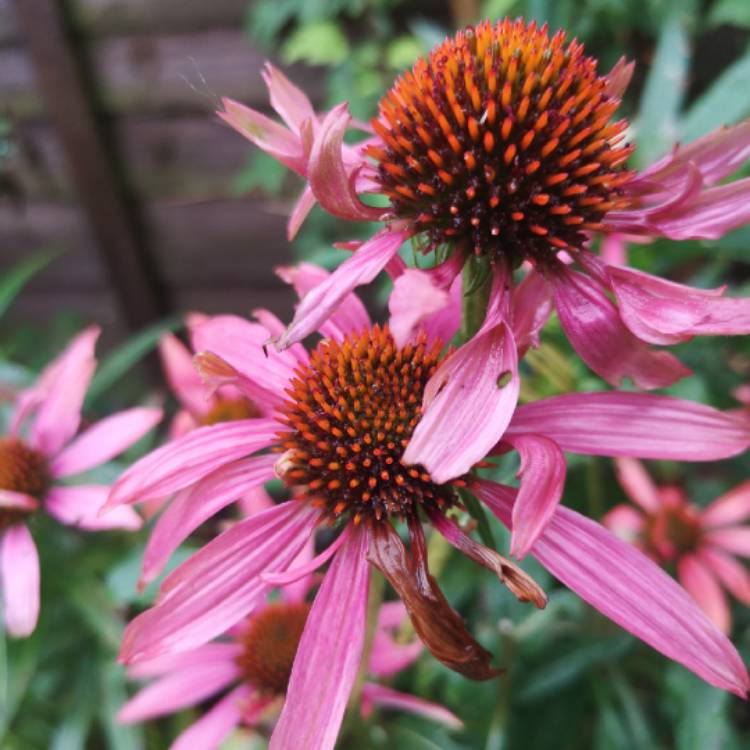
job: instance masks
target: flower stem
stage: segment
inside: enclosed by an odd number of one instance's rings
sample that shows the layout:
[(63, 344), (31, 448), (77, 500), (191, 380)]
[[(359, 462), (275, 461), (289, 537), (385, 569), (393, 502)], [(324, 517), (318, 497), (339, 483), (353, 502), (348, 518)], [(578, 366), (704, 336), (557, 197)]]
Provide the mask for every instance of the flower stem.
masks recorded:
[(479, 329), (484, 321), (491, 287), (492, 277), (490, 262), (488, 258), (484, 256), (470, 255), (464, 266), (462, 281), (463, 292), (462, 305), (462, 321), (461, 336), (463, 342), (469, 341)]

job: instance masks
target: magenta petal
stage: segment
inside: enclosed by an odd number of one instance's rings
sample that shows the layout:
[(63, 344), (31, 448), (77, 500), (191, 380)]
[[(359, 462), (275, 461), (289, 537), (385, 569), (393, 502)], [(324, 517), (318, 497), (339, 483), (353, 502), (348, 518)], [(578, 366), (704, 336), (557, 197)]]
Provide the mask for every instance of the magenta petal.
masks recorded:
[(151, 430), (163, 418), (161, 409), (133, 408), (102, 419), (80, 435), (51, 461), (50, 470), (54, 477), (63, 477), (73, 475), (100, 465), (123, 452)]
[(705, 539), (708, 544), (738, 555), (750, 558), (750, 526), (744, 526), (742, 527), (730, 527), (711, 530), (706, 533)]
[(379, 677), (392, 677), (413, 663), (419, 656), (424, 648), (422, 642), (417, 638), (406, 644), (397, 642), (379, 627), (375, 635), (368, 665), (368, 672)]
[(677, 566), (678, 578), (684, 587), (719, 630), (727, 634), (731, 627), (731, 617), (727, 600), (713, 573), (707, 565), (696, 555), (686, 555), (679, 559)]
[(165, 334), (159, 341), (159, 352), (164, 373), (167, 381), (171, 389), (185, 409), (196, 415), (204, 413), (208, 407), (204, 386), (194, 367), (191, 353), (183, 343), (173, 334)]
[(704, 548), (699, 551), (699, 556), (703, 562), (719, 580), (721, 584), (731, 592), (734, 597), (747, 606), (750, 605), (750, 571), (732, 556), (714, 548)]
[(193, 648), (224, 632), (252, 610), (270, 588), (259, 578), (262, 572), (283, 570), (292, 562), (309, 537), (318, 520), (318, 512), (301, 501), (291, 501), (240, 522), (209, 543), (165, 579), (156, 605), (131, 622), (125, 632), (120, 659), (128, 663), (149, 660), (163, 654)]
[(0, 489), (0, 510), (8, 509), (12, 510), (31, 511), (35, 511), (39, 506), (39, 501), (35, 498), (26, 494)]
[(377, 234), (371, 239), (363, 244), (332, 273), (324, 280), (308, 292), (298, 305), (292, 322), (277, 344), (277, 349), (282, 350), (299, 341), (320, 328), (324, 321), (331, 317), (356, 286), (371, 282), (397, 252), (407, 236), (405, 232), (393, 232), (385, 230)]
[(408, 465), (419, 464), (425, 467), (435, 482), (444, 483), (467, 472), (478, 461), (485, 457), (491, 448), (501, 437), (510, 421), (516, 406), (520, 387), (516, 347), (511, 330), (505, 322), (486, 328), (443, 361), (426, 385), (423, 402), (423, 414), (404, 453), (403, 462)]
[(57, 359), (55, 376), (38, 410), (30, 431), (31, 441), (34, 446), (47, 456), (53, 456), (74, 436), (79, 426), (83, 401), (96, 365), (94, 350), (100, 331), (98, 327), (92, 326), (80, 333)]
[(271, 104), (274, 110), (279, 114), (290, 129), (297, 132), (301, 130), (304, 122), (308, 120), (314, 120), (316, 116), (309, 98), (279, 70), (269, 63), (265, 64), (262, 75), (269, 92)]
[(631, 79), (634, 71), (635, 65), (635, 61), (629, 61), (623, 56), (621, 56), (611, 70), (605, 77), (607, 83), (605, 91), (607, 96), (620, 99), (629, 85)]
[(608, 528), (617, 536), (622, 539), (631, 543), (637, 543), (645, 524), (644, 515), (629, 504), (621, 504), (616, 506), (606, 513), (601, 519), (601, 523)]
[(356, 175), (344, 165), (343, 150), (343, 138), (351, 120), (347, 103), (341, 103), (327, 114), (315, 136), (309, 160), (308, 177), (312, 191), (323, 209), (336, 217), (349, 220), (363, 220), (378, 221), (385, 209), (367, 206), (359, 199), (353, 183)]
[[(733, 645), (710, 621), (681, 587), (652, 561), (631, 545), (618, 539), (600, 525), (567, 508), (559, 507), (544, 533), (534, 545), (532, 553), (552, 574), (600, 612), (668, 657), (680, 663), (711, 684), (744, 697), (750, 684), (746, 668)], [(472, 488), (505, 525), (510, 525), (515, 491), (487, 481), (478, 480)]]
[[(360, 299), (353, 293), (348, 293), (341, 301), (339, 305), (321, 325), (319, 329), (320, 334), (325, 337), (332, 337), (340, 340), (349, 334), (362, 332), (370, 326), (370, 319), (366, 309)], [(309, 263), (301, 263), (295, 266), (284, 267), (277, 269), (277, 274), (286, 282), (293, 285), (298, 297), (303, 298), (320, 284), (327, 280), (331, 274), (324, 269)]]
[(142, 574), (139, 583), (142, 587), (154, 580), (161, 572), (172, 554), (188, 535), (205, 521), (227, 505), (237, 500), (246, 492), (274, 477), (273, 466), (278, 457), (274, 454), (255, 456), (239, 460), (221, 468), (182, 492), (172, 501), (154, 526), (144, 553)]
[(235, 661), (242, 651), (242, 647), (239, 643), (219, 642), (212, 642), (195, 649), (174, 654), (169, 654), (147, 661), (141, 662), (128, 668), (127, 673), (129, 678), (140, 679), (161, 676), (193, 666), (208, 664), (213, 664), (220, 661), (224, 662)]
[(724, 526), (747, 520), (750, 516), (750, 481), (749, 479), (713, 501), (702, 513), (702, 522), (704, 526), (709, 527)]
[(290, 214), (287, 225), (287, 239), (291, 242), (296, 236), (301, 226), (316, 203), (316, 199), (309, 185), (306, 185), (296, 202)]
[(220, 467), (267, 447), (273, 443), (280, 425), (276, 420), (264, 419), (249, 419), (229, 422), (198, 428), (180, 438), (153, 451), (132, 465), (113, 486), (106, 508), (110, 508), (123, 503), (141, 502), (170, 494), (203, 478)]
[(402, 693), (385, 686), (369, 682), (365, 682), (362, 689), (362, 695), (363, 701), (367, 701), (379, 706), (406, 711), (444, 724), (451, 728), (456, 729), (462, 728), (463, 724), (457, 716), (441, 705), (408, 694)]
[(616, 386), (626, 377), (630, 377), (637, 386), (646, 389), (665, 387), (691, 373), (674, 356), (667, 352), (651, 350), (625, 327), (616, 308), (599, 285), (590, 278), (578, 272), (566, 268), (551, 277), (558, 314), (565, 333), (575, 349), (588, 366), (609, 383)]
[(541, 433), (555, 442), (565, 451), (592, 455), (625, 456), (659, 459), (706, 461), (729, 457), (745, 451), (750, 444), (750, 427), (734, 416), (700, 404), (667, 396), (624, 392), (592, 392), (551, 397), (518, 407), (506, 434), (512, 436), (523, 433)]
[(631, 500), (645, 510), (654, 513), (658, 511), (662, 505), (658, 489), (644, 467), (637, 459), (626, 457), (615, 458), (616, 475), (620, 484)]
[(162, 677), (141, 690), (121, 708), (116, 719), (122, 723), (133, 723), (166, 715), (200, 703), (241, 677), (239, 666), (232, 660), (218, 660), (210, 663), (191, 664)]
[(6, 628), (11, 637), (28, 637), (35, 629), (39, 615), (40, 597), (40, 573), (37, 549), (26, 525), (20, 523), (9, 527), (0, 536), (0, 588), (2, 592), (5, 623)]
[(553, 311), (552, 294), (551, 286), (543, 276), (535, 271), (531, 270), (526, 275), (519, 285), (513, 290), (512, 301), (513, 330), (519, 352), (519, 359), (530, 346), (539, 346), (539, 334)]
[(314, 748), (318, 750), (330, 750), (334, 747), (346, 706), (359, 669), (365, 634), (369, 571), (366, 555), (368, 535), (365, 529), (356, 529), (336, 555), (315, 598), (296, 655), (283, 708), (269, 745), (269, 750), (289, 750), (293, 748)]
[(671, 344), (686, 340), (696, 335), (734, 335), (750, 333), (750, 299), (719, 297), (714, 290), (695, 289), (628, 268), (608, 268), (608, 274), (617, 299), (621, 317), (626, 326), (640, 339), (658, 344)]
[(510, 553), (520, 559), (527, 554), (552, 517), (560, 501), (565, 483), (566, 467), (565, 455), (554, 441), (540, 435), (528, 434), (507, 438), (522, 458), (518, 477), (521, 481), (517, 498), (513, 508), (511, 545)]
[(76, 485), (72, 486), (56, 486), (50, 489), (45, 497), (44, 509), (62, 523), (75, 526), (87, 530), (122, 529), (131, 531), (139, 529), (142, 525), (142, 520), (132, 508), (125, 506), (115, 508), (103, 514), (99, 513), (107, 500), (110, 489), (108, 485)]

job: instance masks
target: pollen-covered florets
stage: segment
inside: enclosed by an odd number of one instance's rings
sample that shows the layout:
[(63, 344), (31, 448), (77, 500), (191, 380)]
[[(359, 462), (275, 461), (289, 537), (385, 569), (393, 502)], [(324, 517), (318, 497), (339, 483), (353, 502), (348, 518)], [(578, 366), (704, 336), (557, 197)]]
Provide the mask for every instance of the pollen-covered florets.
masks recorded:
[(384, 145), (370, 147), (367, 153), (378, 161), (378, 178), (383, 192), (390, 198), (394, 216), (411, 222), (415, 234), (425, 234), (430, 248), (446, 242), (462, 242), (475, 253), (506, 259), (514, 266), (529, 257), (539, 262), (549, 258), (559, 249), (580, 247), (585, 240), (584, 230), (600, 230), (605, 213), (628, 203), (619, 188), (632, 175), (621, 167), (633, 149), (622, 141), (627, 121), (610, 122), (620, 100), (608, 92), (608, 81), (597, 74), (596, 61), (584, 54), (583, 46), (574, 39), (566, 45), (562, 30), (550, 38), (546, 28), (507, 19), (494, 25), (486, 21), (445, 41), (400, 78), (380, 103), (380, 117), (372, 123)]
[(290, 428), (279, 436), (284, 455), (279, 463), (279, 472), (288, 484), (305, 486), (305, 493), (323, 505), (333, 519), (347, 512), (357, 524), (364, 518), (411, 515), (420, 505), (439, 510), (454, 503), (453, 486), (435, 484), (423, 468), (402, 465), (401, 458), (419, 419), (425, 385), (437, 368), (442, 347), (440, 341), (428, 346), (424, 337), (399, 349), (388, 329), (376, 326), (358, 335), (352, 335), (341, 341), (323, 340), (311, 355), (309, 364), (298, 372), (287, 391), (289, 399), (283, 410), (283, 421)]

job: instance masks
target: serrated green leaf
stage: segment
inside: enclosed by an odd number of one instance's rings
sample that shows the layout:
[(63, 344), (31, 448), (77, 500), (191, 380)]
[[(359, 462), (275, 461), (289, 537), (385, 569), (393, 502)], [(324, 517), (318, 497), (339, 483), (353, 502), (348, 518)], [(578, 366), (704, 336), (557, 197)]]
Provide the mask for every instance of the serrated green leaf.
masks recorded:
[(61, 255), (61, 250), (55, 249), (35, 254), (18, 264), (0, 278), (0, 318), (1, 318), (28, 282), (41, 270), (55, 259)]

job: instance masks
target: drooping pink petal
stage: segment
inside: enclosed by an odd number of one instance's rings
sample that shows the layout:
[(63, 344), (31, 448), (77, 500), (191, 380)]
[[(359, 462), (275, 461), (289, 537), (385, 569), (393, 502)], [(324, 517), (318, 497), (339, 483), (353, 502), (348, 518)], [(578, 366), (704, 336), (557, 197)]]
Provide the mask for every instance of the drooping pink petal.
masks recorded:
[(229, 693), (210, 709), (199, 719), (181, 733), (169, 749), (172, 750), (217, 750), (237, 726), (244, 722), (252, 726), (259, 711), (254, 709), (256, 705), (264, 708), (270, 700), (266, 698), (253, 698), (250, 688), (246, 685), (242, 685)]
[[(561, 505), (531, 553), (557, 578), (600, 612), (668, 657), (680, 663), (711, 684), (744, 697), (750, 685), (750, 679), (739, 655), (728, 639), (717, 629), (682, 588), (652, 561), (631, 545), (618, 539), (597, 523)], [(472, 489), (504, 524), (510, 525), (515, 491), (488, 481), (478, 480)]]
[(133, 408), (102, 419), (84, 432), (62, 450), (51, 462), (50, 471), (53, 477), (63, 477), (77, 474), (102, 464), (121, 453), (135, 443), (148, 432), (161, 420), (163, 413), (161, 409), (143, 408)]
[(690, 370), (684, 367), (672, 354), (662, 351), (653, 351), (630, 332), (623, 323), (616, 308), (598, 284), (591, 278), (571, 269), (561, 267), (560, 271), (551, 276), (556, 308), (565, 333), (576, 351), (591, 369), (612, 385), (619, 386), (625, 377), (630, 377), (638, 387), (647, 389), (665, 387), (690, 374)]
[(128, 724), (167, 715), (200, 703), (228, 686), (242, 675), (240, 669), (236, 662), (224, 660), (218, 660), (213, 662), (188, 665), (162, 677), (141, 690), (121, 708), (117, 716), (119, 722)]
[(512, 312), (513, 330), (519, 352), (519, 360), (529, 347), (535, 347), (539, 345), (539, 334), (549, 318), (553, 310), (551, 286), (543, 276), (531, 269), (514, 290), (512, 298)]
[(198, 648), (174, 654), (169, 654), (147, 661), (141, 662), (127, 669), (127, 673), (130, 678), (137, 679), (142, 679), (161, 676), (193, 666), (213, 664), (219, 662), (235, 662), (242, 650), (242, 646), (238, 643), (212, 642)]
[(724, 633), (728, 633), (731, 628), (731, 617), (726, 597), (711, 571), (696, 555), (686, 555), (679, 559), (677, 565), (678, 578), (682, 584), (716, 626)]
[(168, 495), (201, 479), (221, 467), (271, 445), (279, 429), (277, 421), (268, 419), (249, 419), (215, 424), (196, 429), (179, 439), (164, 445), (148, 454), (127, 469), (113, 486), (106, 508), (110, 508), (120, 504), (139, 502)]
[(144, 553), (142, 570), (139, 585), (143, 587), (158, 577), (174, 551), (200, 525), (223, 508), (240, 498), (243, 494), (274, 477), (273, 467), (278, 456), (271, 454), (241, 459), (218, 469), (182, 492), (170, 503), (153, 528)]
[(264, 115), (228, 98), (222, 98), (223, 110), (217, 111), (218, 117), (228, 124), (242, 135), (264, 151), (300, 175), (305, 176), (308, 163), (299, 134), (293, 132)]
[(443, 361), (426, 385), (423, 400), (423, 414), (404, 453), (403, 460), (407, 465), (419, 464), (425, 467), (435, 482), (444, 483), (467, 472), (475, 463), (483, 458), (502, 435), (510, 421), (517, 402), (520, 386), (516, 348), (512, 333), (507, 323), (502, 322), (483, 330)]
[(151, 659), (162, 654), (181, 651), (196, 647), (225, 631), (249, 613), (270, 588), (259, 579), (262, 572), (284, 570), (300, 551), (318, 521), (318, 513), (307, 504), (299, 501), (290, 501), (240, 522), (209, 543), (165, 579), (156, 606), (134, 619), (125, 630), (120, 658), (127, 663)]
[(238, 502), (243, 517), (248, 517), (256, 514), (276, 504), (263, 486), (259, 486), (246, 491), (240, 498)]
[(601, 523), (608, 528), (617, 536), (622, 539), (631, 543), (637, 542), (644, 528), (645, 522), (643, 515), (631, 505), (622, 504), (614, 507), (602, 517)]
[(750, 479), (735, 487), (714, 500), (701, 514), (702, 524), (709, 528), (729, 525), (744, 521), (750, 518)]
[(374, 675), (385, 678), (393, 676), (412, 664), (419, 656), (424, 649), (423, 645), (419, 639), (415, 639), (408, 643), (399, 643), (380, 629), (375, 634), (368, 664), (368, 672)]
[(407, 711), (444, 724), (451, 728), (456, 729), (462, 728), (463, 724), (457, 716), (439, 704), (427, 701), (418, 697), (400, 692), (385, 686), (369, 682), (365, 682), (362, 689), (362, 700), (379, 706)]
[(698, 553), (704, 565), (708, 567), (721, 584), (729, 590), (735, 598), (747, 606), (750, 606), (750, 573), (747, 568), (730, 555), (715, 548), (701, 548)]
[(75, 337), (58, 359), (56, 373), (31, 425), (30, 436), (32, 445), (47, 456), (53, 456), (75, 435), (80, 423), (83, 401), (96, 365), (94, 350), (100, 331), (99, 327), (93, 326), (86, 329)]
[(167, 381), (171, 389), (185, 409), (196, 415), (202, 414), (208, 410), (210, 403), (207, 399), (204, 385), (195, 369), (192, 359), (192, 354), (180, 340), (169, 332), (159, 340), (159, 352), (163, 370)]
[(26, 494), (0, 489), (0, 509), (6, 509), (26, 511), (35, 511), (39, 505), (38, 499)]
[(672, 344), (687, 340), (696, 335), (734, 335), (750, 333), (750, 299), (717, 296), (716, 291), (697, 289), (674, 283), (633, 269), (623, 268), (608, 268), (611, 287), (617, 298), (620, 314), (625, 325), (640, 339), (658, 344)]
[(659, 510), (661, 503), (658, 489), (652, 480), (642, 463), (636, 459), (627, 457), (621, 457), (614, 460), (617, 479), (623, 489), (631, 500), (645, 510), (653, 513)]
[(332, 273), (323, 281), (308, 292), (298, 305), (292, 322), (286, 331), (277, 342), (277, 349), (282, 350), (299, 341), (320, 328), (323, 322), (330, 317), (356, 286), (371, 282), (398, 251), (406, 236), (405, 232), (383, 230), (363, 244)]
[(605, 78), (607, 82), (605, 92), (607, 96), (615, 98), (621, 98), (628, 86), (632, 77), (635, 66), (635, 61), (629, 61), (623, 56), (621, 56)]
[(368, 536), (366, 530), (359, 528), (350, 534), (331, 565), (316, 596), (301, 638), (291, 674), (285, 702), (269, 745), (269, 750), (286, 750), (290, 748), (315, 748), (319, 750), (333, 750), (352, 687), (359, 669), (365, 634), (369, 571), (366, 555)]
[(268, 89), (272, 107), (282, 118), (290, 130), (299, 133), (305, 120), (314, 120), (316, 116), (310, 100), (304, 92), (296, 86), (277, 68), (267, 62), (262, 73), (263, 79)]
[(366, 205), (359, 199), (355, 187), (356, 172), (345, 165), (343, 155), (343, 138), (351, 120), (347, 103), (342, 103), (335, 107), (326, 115), (315, 136), (310, 156), (307, 176), (312, 190), (322, 208), (337, 218), (357, 221), (362, 220), (377, 221), (385, 211), (381, 208), (376, 208)]
[(316, 203), (316, 198), (309, 185), (306, 185), (293, 207), (287, 223), (287, 239), (291, 242), (296, 236), (303, 223)]
[(553, 515), (561, 499), (566, 475), (566, 463), (564, 454), (555, 442), (541, 435), (528, 434), (507, 438), (520, 455), (521, 460), (519, 472), (520, 484), (518, 495), (513, 510), (512, 531), (510, 553), (520, 560), (526, 555)]
[(732, 553), (742, 556), (750, 558), (750, 526), (745, 526), (741, 527), (735, 527), (719, 528), (708, 531), (705, 536), (706, 543)]
[(123, 529), (132, 531), (141, 528), (142, 520), (132, 508), (124, 506), (114, 508), (105, 513), (99, 514), (109, 495), (110, 487), (106, 485), (92, 485), (58, 486), (52, 487), (45, 496), (44, 509), (62, 523), (77, 526), (85, 530)]
[[(319, 329), (320, 334), (325, 337), (332, 337), (339, 340), (349, 334), (363, 332), (370, 324), (370, 319), (366, 309), (360, 299), (354, 293), (348, 293), (341, 301), (339, 305), (321, 325)], [(309, 263), (301, 263), (297, 265), (278, 268), (277, 273), (284, 281), (292, 285), (300, 298), (304, 298), (311, 291), (329, 278), (331, 274), (324, 269)]]
[(37, 549), (26, 525), (18, 522), (6, 529), (0, 536), (0, 588), (2, 592), (3, 610), (6, 630), (11, 636), (20, 638), (29, 636), (35, 629), (39, 614), (40, 584), (40, 573)]
[(555, 442), (565, 451), (592, 455), (623, 456), (671, 460), (707, 461), (730, 457), (746, 450), (750, 444), (750, 427), (734, 416), (704, 405), (668, 396), (623, 392), (592, 392), (557, 396), (522, 405), (517, 408), (507, 432), (509, 436), (530, 432), (545, 435)]

